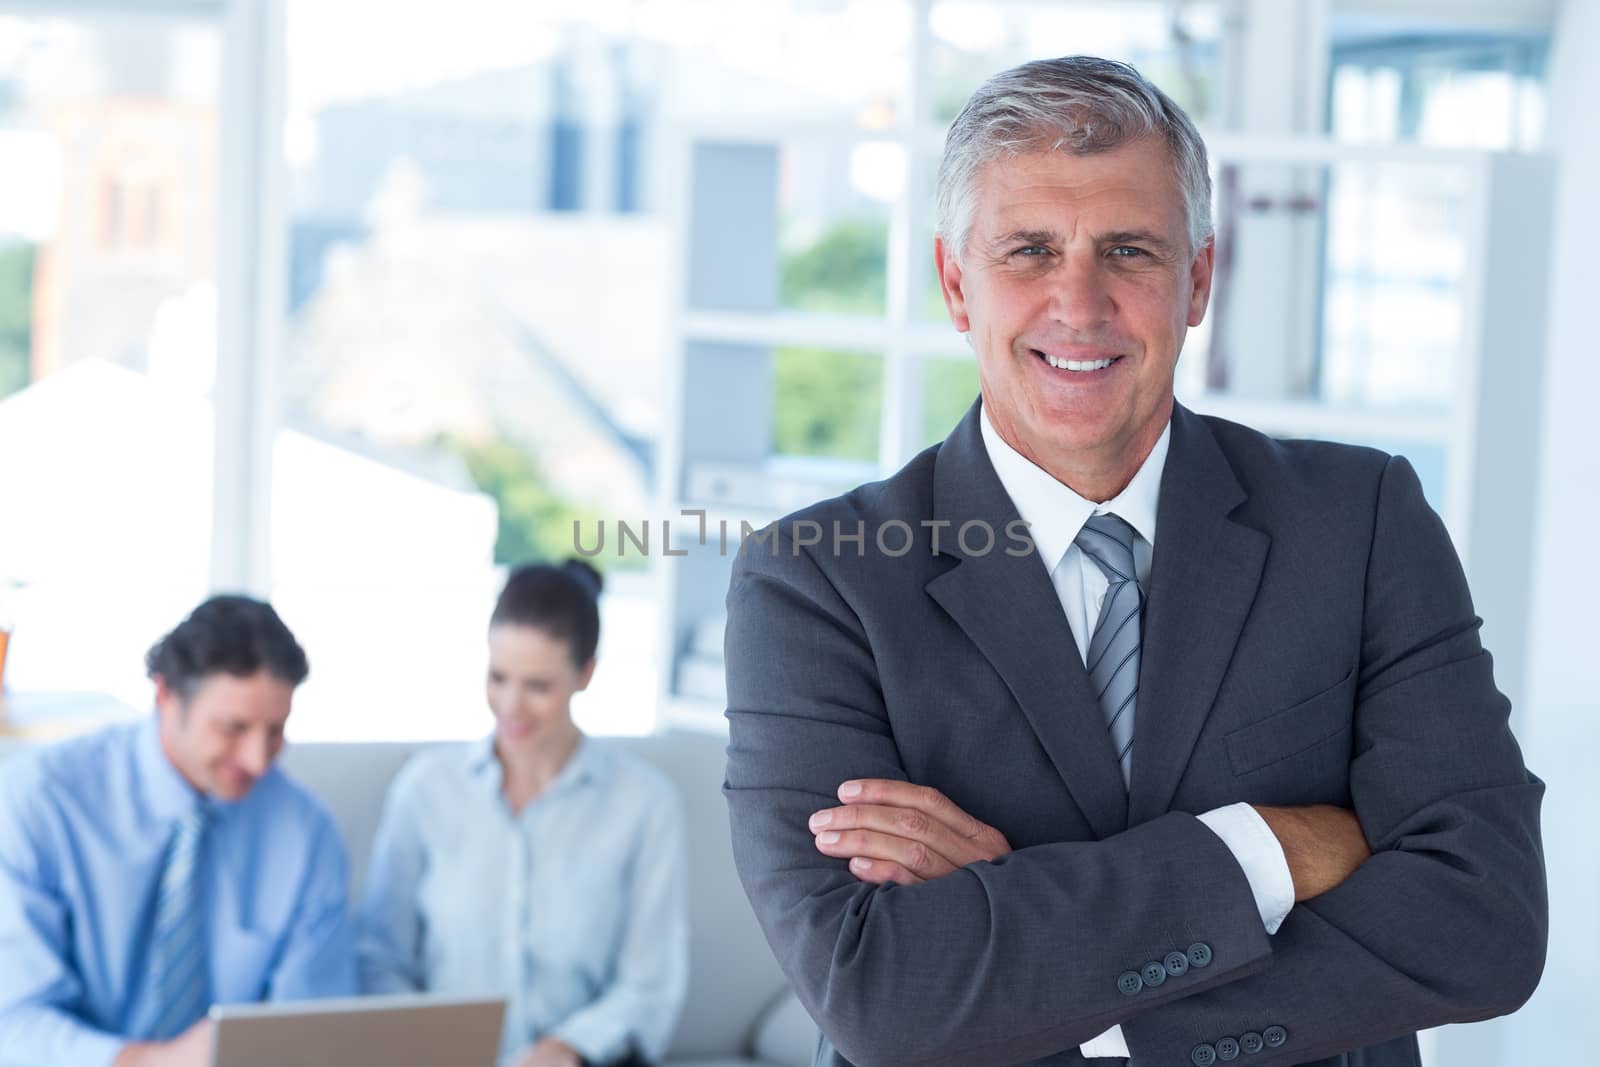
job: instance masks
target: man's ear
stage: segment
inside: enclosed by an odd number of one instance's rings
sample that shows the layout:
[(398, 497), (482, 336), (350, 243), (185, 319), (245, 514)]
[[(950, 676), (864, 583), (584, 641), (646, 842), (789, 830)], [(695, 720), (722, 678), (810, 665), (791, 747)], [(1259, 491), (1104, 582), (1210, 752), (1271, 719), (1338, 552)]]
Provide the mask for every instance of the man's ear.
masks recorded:
[(934, 240), (935, 268), (938, 274), (942, 293), (950, 318), (958, 331), (965, 333), (970, 330), (970, 319), (967, 311), (964, 293), (962, 268), (953, 251), (942, 235), (936, 234)]
[(1191, 288), (1187, 321), (1188, 327), (1197, 327), (1202, 323), (1207, 309), (1212, 286), (1214, 267), (1215, 239), (1210, 237), (1192, 259), (1189, 272)]

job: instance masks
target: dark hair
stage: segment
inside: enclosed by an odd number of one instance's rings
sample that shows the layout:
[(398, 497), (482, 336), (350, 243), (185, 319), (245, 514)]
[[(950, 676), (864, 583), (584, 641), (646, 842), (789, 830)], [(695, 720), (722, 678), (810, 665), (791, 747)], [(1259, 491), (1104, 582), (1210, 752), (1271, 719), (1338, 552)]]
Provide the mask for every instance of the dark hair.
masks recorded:
[(598, 644), (599, 622), (597, 599), (603, 585), (602, 575), (587, 563), (577, 559), (570, 559), (559, 565), (543, 564), (525, 564), (512, 570), (496, 603), (490, 622), (490, 626), (510, 624), (533, 627), (568, 643), (575, 666), (581, 668), (593, 658)]
[(265, 602), (238, 595), (226, 595), (209, 598), (147, 652), (145, 661), (148, 677), (159, 677), (186, 702), (205, 678), (218, 672), (245, 678), (264, 669), (279, 680), (297, 687), (310, 673), (306, 654), (272, 607)]

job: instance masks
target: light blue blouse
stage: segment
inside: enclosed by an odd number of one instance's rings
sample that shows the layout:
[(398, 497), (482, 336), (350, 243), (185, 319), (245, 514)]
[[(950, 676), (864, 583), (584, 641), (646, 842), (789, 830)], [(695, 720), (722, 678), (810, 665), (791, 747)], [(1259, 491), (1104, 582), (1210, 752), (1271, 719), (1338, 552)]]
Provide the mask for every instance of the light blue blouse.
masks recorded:
[(686, 992), (688, 964), (687, 865), (682, 807), (673, 784), (655, 768), (602, 742), (585, 737), (547, 790), (513, 817), (501, 793), (501, 770), (490, 740), (429, 750), (409, 761), (392, 785), (374, 845), (357, 933), (362, 988), (369, 993), (425, 991), (506, 996), (509, 1001), (501, 1055), (507, 1061), (545, 1035), (556, 1037), (596, 1064), (620, 1056), (631, 1046), (648, 1059), (660, 1060), (674, 1031)]

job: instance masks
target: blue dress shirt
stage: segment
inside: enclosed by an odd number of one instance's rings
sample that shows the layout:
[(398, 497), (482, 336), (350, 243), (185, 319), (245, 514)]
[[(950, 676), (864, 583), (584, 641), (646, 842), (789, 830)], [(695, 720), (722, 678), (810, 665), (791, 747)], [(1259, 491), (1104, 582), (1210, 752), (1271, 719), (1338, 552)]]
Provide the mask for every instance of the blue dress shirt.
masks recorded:
[(359, 924), (358, 951), (363, 988), (368, 992), (428, 991), (508, 997), (501, 1056), (511, 1059), (543, 1036), (559, 1038), (591, 1062), (602, 1063), (624, 1054), (630, 1045), (649, 1060), (662, 1059), (686, 995), (688, 963), (687, 860), (681, 803), (671, 781), (648, 763), (586, 737), (550, 785), (517, 816), (512, 814), (501, 793), (501, 769), (490, 741), (428, 750), (409, 762), (393, 783), (374, 845)]
[(175, 770), (161, 751), (154, 718), (14, 756), (0, 772), (0, 1067), (105, 1067), (128, 1041), (141, 1039), (160, 1011), (150, 955), (157, 892), (178, 819), (202, 802), (212, 807), (201, 856), (201, 891), (206, 902), (211, 995), (217, 1004), (302, 999), (354, 993), (353, 940), (347, 917), (348, 860), (333, 821), (321, 803), (274, 768), (241, 801), (225, 803), (201, 797)]

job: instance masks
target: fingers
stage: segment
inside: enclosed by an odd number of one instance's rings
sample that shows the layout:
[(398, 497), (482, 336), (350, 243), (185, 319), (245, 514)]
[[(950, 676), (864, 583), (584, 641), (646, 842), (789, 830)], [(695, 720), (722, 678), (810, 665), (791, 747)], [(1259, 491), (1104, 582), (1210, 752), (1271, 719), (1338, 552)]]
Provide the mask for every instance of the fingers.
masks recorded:
[(824, 854), (840, 858), (868, 860), (872, 866), (882, 863), (895, 865), (906, 876), (919, 882), (953, 872), (957, 866), (923, 841), (894, 834), (865, 829), (844, 830), (825, 830), (817, 834), (815, 840), (817, 849)]
[(1005, 836), (965, 812), (938, 791), (893, 780), (867, 779), (844, 783), (839, 792), (846, 806), (819, 811), (809, 819), (819, 852), (852, 861), (851, 872), (865, 882), (909, 884), (941, 876), (974, 862), (997, 859), (1011, 851)]
[[(845, 834), (862, 831), (918, 843), (942, 861), (942, 866), (951, 870), (988, 857), (969, 840), (959, 837), (943, 824), (921, 811), (914, 808), (860, 804), (825, 810), (813, 815), (809, 825), (822, 848), (821, 835), (830, 832)], [(892, 859), (903, 863), (901, 855), (873, 854), (869, 858)], [(911, 872), (927, 878), (931, 873), (921, 867), (912, 867)], [(860, 839), (847, 836), (839, 842), (851, 847)], [(847, 856), (861, 853), (845, 852)]]
[(897, 863), (881, 860), (871, 860), (864, 857), (859, 857), (851, 860), (849, 865), (851, 873), (860, 881), (872, 884), (889, 884), (911, 885), (925, 880), (906, 870)]
[[(924, 837), (958, 866), (979, 860), (992, 860), (1011, 852), (1010, 844), (1000, 832), (966, 812), (938, 790), (900, 781), (881, 779), (863, 779), (844, 782), (838, 793), (846, 808), (829, 809), (836, 821), (833, 828), (858, 825), (850, 820), (849, 814), (859, 808), (894, 809), (916, 813), (933, 823), (937, 837)], [(886, 830), (891, 828), (880, 820), (858, 824)], [(963, 844), (951, 845), (952, 840)]]
[(862, 779), (844, 782), (841, 786), (838, 795), (846, 805), (865, 804), (914, 809), (941, 823), (957, 836), (976, 839), (990, 828), (957, 806), (938, 790), (901, 781), (886, 779)]

